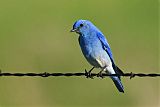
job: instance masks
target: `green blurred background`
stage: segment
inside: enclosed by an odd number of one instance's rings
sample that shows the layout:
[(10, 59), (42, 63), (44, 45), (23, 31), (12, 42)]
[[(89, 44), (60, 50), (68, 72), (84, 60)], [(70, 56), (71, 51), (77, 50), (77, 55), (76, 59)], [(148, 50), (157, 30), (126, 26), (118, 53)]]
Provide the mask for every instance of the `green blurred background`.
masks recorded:
[[(117, 64), (124, 72), (147, 73), (158, 73), (158, 0), (81, 0), (0, 0), (0, 69), (4, 72), (38, 72), (36, 73), (45, 72), (65, 72), (84, 72), (84, 69), (90, 69), (91, 67), (82, 55), (78, 42), (78, 35), (69, 32), (74, 22), (79, 19), (87, 19), (93, 22), (106, 36), (110, 44), (115, 59)], [(159, 78), (135, 78), (131, 80), (128, 78), (122, 78), (125, 89), (125, 93), (123, 94), (118, 92), (113, 83), (109, 78), (102, 79), (98, 78), (92, 79), (87, 79), (84, 77), (51, 77), (45, 78), (37, 77), (0, 77), (0, 107), (158, 107), (158, 102), (160, 101), (158, 93), (160, 92), (159, 87)]]

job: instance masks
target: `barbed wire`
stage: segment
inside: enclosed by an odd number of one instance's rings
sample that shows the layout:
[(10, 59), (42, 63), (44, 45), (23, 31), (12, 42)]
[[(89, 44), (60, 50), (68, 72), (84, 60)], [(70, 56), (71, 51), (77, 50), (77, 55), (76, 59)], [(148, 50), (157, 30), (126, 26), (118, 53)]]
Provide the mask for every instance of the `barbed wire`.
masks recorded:
[[(86, 70), (85, 73), (50, 73), (46, 72), (40, 73), (12, 73), (6, 72), (8, 73), (2, 73), (4, 72), (0, 71), (0, 77), (9, 76), (24, 77), (24, 76), (33, 77), (52, 77), (50, 76), (55, 77), (66, 77), (77, 76), (81, 77), (79, 76), (84, 76), (88, 78), (99, 77), (99, 75), (95, 73), (88, 74), (88, 73)], [(102, 73), (101, 77), (114, 76), (129, 77), (131, 78), (129, 79), (136, 77), (160, 77), (160, 74), (156, 73), (147, 73), (149, 74), (141, 73), (136, 73), (130, 72), (132, 73), (125, 73), (121, 75), (115, 74), (108, 74)]]

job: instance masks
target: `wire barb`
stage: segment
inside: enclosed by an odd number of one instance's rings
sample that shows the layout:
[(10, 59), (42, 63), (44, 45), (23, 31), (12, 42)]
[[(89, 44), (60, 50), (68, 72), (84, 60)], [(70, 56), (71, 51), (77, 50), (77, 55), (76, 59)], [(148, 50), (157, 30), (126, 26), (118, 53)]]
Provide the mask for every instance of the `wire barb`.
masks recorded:
[[(81, 77), (79, 76), (86, 76), (84, 77), (89, 78), (88, 74), (87, 72), (83, 73), (50, 73), (46, 72), (42, 73), (8, 73), (10, 72), (4, 73), (0, 70), (0, 77), (4, 77), (11, 76), (22, 77), (23, 75), (23, 77), (27, 76), (32, 77), (52, 77), (50, 76), (55, 77), (66, 77), (77, 76)], [(135, 77), (160, 77), (160, 74), (152, 73), (148, 74), (140, 73), (134, 73), (130, 72), (132, 73), (125, 73), (121, 75), (115, 74), (107, 74), (103, 73), (102, 75), (103, 77), (114, 76), (130, 77), (130, 79), (134, 78)], [(95, 73), (92, 73), (90, 74), (92, 79), (94, 78), (92, 77), (96, 77), (99, 75)]]

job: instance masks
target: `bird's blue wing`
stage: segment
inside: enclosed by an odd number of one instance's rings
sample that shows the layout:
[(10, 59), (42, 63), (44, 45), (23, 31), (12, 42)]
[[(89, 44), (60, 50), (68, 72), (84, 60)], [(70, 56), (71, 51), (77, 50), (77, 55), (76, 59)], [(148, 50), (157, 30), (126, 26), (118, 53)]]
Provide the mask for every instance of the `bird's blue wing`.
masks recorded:
[(114, 61), (113, 57), (112, 52), (108, 43), (106, 39), (102, 33), (100, 31), (99, 33), (98, 31), (97, 36), (101, 42), (102, 44), (103, 49), (107, 52), (112, 62), (113, 61)]
[[(103, 49), (106, 51), (110, 58), (112, 63), (113, 68), (115, 71), (117, 73), (121, 75), (121, 74), (125, 74), (121, 71), (123, 70), (121, 70), (115, 65), (112, 53), (109, 45), (106, 38), (104, 36), (100, 31), (99, 33), (98, 31), (97, 36), (101, 42), (102, 44)], [(120, 75), (119, 78), (120, 80)]]

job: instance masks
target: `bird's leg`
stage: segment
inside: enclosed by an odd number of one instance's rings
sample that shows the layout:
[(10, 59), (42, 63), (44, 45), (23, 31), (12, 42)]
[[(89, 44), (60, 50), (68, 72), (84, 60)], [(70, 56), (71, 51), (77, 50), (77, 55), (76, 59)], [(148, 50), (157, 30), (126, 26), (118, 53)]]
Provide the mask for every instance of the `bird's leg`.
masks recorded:
[(92, 77), (91, 72), (95, 67), (93, 67), (87, 72), (86, 68), (85, 70), (85, 74), (87, 78), (89, 78), (93, 79), (93, 75)]
[(102, 69), (97, 75), (97, 77), (105, 78), (104, 77), (103, 75), (102, 72), (107, 70), (107, 67), (106, 67), (102, 68)]
[(105, 70), (101, 70), (97, 75), (97, 77), (105, 78), (104, 77), (104, 75), (103, 77), (102, 72)]

